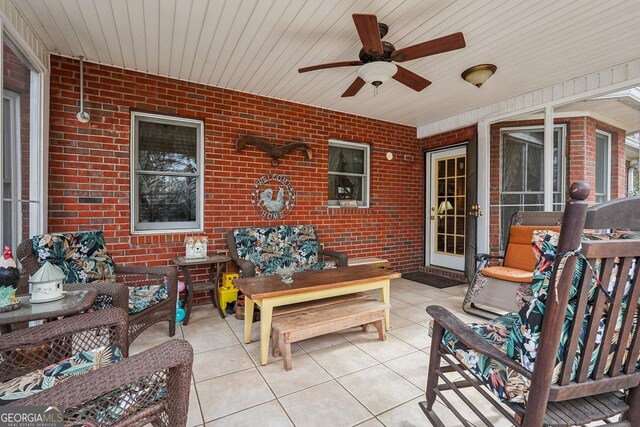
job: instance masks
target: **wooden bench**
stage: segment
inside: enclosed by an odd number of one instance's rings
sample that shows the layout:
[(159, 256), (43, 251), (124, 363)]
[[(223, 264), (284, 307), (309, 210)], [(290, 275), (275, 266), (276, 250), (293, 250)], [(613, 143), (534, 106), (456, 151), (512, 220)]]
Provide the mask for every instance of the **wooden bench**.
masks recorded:
[(371, 257), (367, 257), (363, 258), (348, 258), (348, 266), (363, 265), (370, 265), (379, 268), (387, 269), (389, 263), (388, 260), (379, 258)]
[(363, 292), (359, 292), (357, 293), (347, 294), (334, 297), (325, 298), (298, 303), (291, 304), (282, 306), (274, 307), (272, 316), (275, 317), (297, 312), (306, 311), (322, 307), (361, 300), (367, 299), (371, 299), (371, 296)]
[(291, 343), (318, 336), (347, 329), (356, 326), (361, 326), (366, 333), (369, 324), (373, 324), (377, 329), (380, 341), (384, 341), (386, 337), (384, 322), (384, 311), (390, 305), (371, 298), (354, 301), (332, 304), (303, 311), (294, 312), (273, 318), (272, 325), (272, 353), (274, 357), (282, 354), (284, 361), (284, 366), (287, 371), (292, 369), (291, 354)]

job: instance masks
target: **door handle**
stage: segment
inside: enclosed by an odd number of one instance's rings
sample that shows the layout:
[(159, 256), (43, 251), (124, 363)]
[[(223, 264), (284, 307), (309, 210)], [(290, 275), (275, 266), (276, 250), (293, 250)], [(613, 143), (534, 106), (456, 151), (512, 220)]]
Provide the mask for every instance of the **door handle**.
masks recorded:
[(483, 212), (478, 204), (472, 204), (469, 211), (468, 215), (476, 218), (480, 216), (483, 216)]

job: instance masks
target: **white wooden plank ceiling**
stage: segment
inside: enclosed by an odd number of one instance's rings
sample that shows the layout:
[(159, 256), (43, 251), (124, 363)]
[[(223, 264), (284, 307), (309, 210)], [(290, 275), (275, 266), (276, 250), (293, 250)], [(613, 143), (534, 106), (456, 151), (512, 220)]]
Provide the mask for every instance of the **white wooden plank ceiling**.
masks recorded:
[[(537, 0), (459, 0), (453, 1), (393, 0), (12, 0), (51, 52), (74, 57), (83, 55), (90, 61), (303, 103), (409, 125), (418, 126), (534, 90), (640, 58), (640, 0)], [(364, 87), (354, 98), (344, 98), (340, 96), (356, 77), (357, 67), (330, 69), (301, 74), (296, 71), (300, 67), (327, 62), (355, 60), (361, 47), (352, 18), (352, 13), (372, 13), (391, 28), (384, 40), (393, 43), (397, 49), (459, 31), (464, 32), (467, 48), (403, 63), (410, 70), (432, 81), (432, 85), (418, 93), (393, 80), (382, 85), (376, 98), (372, 86)], [(492, 63), (498, 66), (498, 72), (479, 89), (462, 80), (459, 75), (467, 68), (480, 63)]]

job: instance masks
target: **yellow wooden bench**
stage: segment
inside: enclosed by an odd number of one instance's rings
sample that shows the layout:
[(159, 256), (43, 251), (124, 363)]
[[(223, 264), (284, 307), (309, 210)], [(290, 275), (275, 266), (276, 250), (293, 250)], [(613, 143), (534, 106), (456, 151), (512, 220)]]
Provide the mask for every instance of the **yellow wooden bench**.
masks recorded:
[(282, 354), (284, 361), (284, 366), (287, 371), (292, 369), (291, 354), (291, 343), (318, 336), (347, 329), (356, 326), (362, 326), (364, 331), (367, 331), (368, 325), (373, 324), (376, 328), (381, 341), (387, 339), (384, 324), (384, 310), (390, 306), (372, 298), (368, 298), (344, 303), (332, 304), (303, 311), (294, 312), (273, 318), (272, 325), (272, 353), (274, 357)]
[(362, 258), (348, 258), (348, 266), (363, 265), (371, 265), (378, 268), (382, 268), (386, 269), (389, 263), (388, 260), (379, 258), (371, 257), (366, 257)]
[(326, 306), (372, 298), (369, 295), (363, 292), (358, 292), (356, 293), (348, 294), (303, 302), (286, 305), (282, 306), (274, 307), (272, 316), (275, 317), (297, 312), (306, 311)]

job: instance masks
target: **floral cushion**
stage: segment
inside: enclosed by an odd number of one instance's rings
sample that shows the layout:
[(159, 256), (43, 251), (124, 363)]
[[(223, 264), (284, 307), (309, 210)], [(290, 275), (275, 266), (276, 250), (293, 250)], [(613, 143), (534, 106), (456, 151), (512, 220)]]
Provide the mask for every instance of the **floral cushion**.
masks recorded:
[(117, 362), (123, 359), (122, 353), (116, 345), (112, 345), (100, 347), (77, 354), (69, 358), (45, 368), (31, 372), (25, 375), (0, 384), (0, 405), (7, 405), (13, 401), (31, 396), (43, 391), (63, 382), (72, 377), (84, 374), (86, 373)]
[[(544, 314), (548, 295), (549, 284), (555, 263), (559, 233), (548, 231), (541, 231), (534, 238), (534, 247), (539, 258), (534, 275), (532, 286), (533, 297), (519, 312), (509, 339), (512, 343), (507, 354), (531, 372), (535, 364)], [(561, 337), (556, 357), (556, 364), (552, 383), (556, 383), (564, 361), (564, 355), (577, 303), (578, 286), (583, 274), (592, 274), (584, 258), (579, 257), (576, 263)], [(592, 279), (582, 328), (582, 332), (575, 356), (572, 361), (573, 367), (571, 379), (575, 378), (577, 368), (580, 361), (586, 331), (598, 290), (595, 280)], [(623, 316), (629, 303), (629, 297), (630, 281), (633, 277), (636, 265), (632, 264), (623, 296), (622, 306), (616, 324), (614, 339), (617, 339), (618, 333), (622, 323)], [(640, 235), (631, 233), (618, 233), (598, 234), (591, 233), (583, 235), (583, 240), (602, 240), (640, 238)], [(604, 325), (610, 309), (610, 304), (607, 300), (603, 316), (599, 321), (600, 327), (598, 332), (601, 336), (604, 331)], [(611, 278), (606, 287), (607, 292), (612, 292), (619, 267), (616, 263), (611, 274)], [(601, 267), (599, 259), (592, 266), (595, 275), (597, 275)], [(596, 362), (595, 356), (590, 362), (588, 373), (591, 374)], [(615, 351), (618, 342), (614, 342), (610, 352)], [(594, 357), (598, 352), (598, 347), (593, 352)]]
[(236, 229), (234, 234), (238, 256), (253, 263), (255, 267), (255, 276), (272, 275), (279, 269), (293, 266), (297, 272), (311, 269), (316, 270), (331, 268), (337, 266), (332, 262), (318, 262), (318, 256), (319, 246), (314, 227), (310, 225), (279, 225), (281, 226)]
[(104, 236), (102, 231), (90, 231), (86, 232), (46, 234), (32, 237), (33, 250), (38, 260), (42, 264), (48, 261), (60, 268), (66, 276), (65, 283), (108, 283), (115, 282), (115, 265), (111, 257), (106, 250)]
[[(534, 233), (532, 241), (538, 259), (531, 287), (533, 298), (525, 304), (517, 314), (511, 313), (499, 317), (485, 324), (469, 324), (471, 328), (490, 343), (531, 372), (534, 368), (551, 275), (554, 267), (559, 232), (540, 230)], [(516, 403), (526, 404), (530, 382), (528, 378), (510, 369), (496, 361), (469, 349), (455, 338), (450, 332), (445, 330), (442, 342), (460, 361), (500, 399)], [(578, 285), (583, 273), (588, 268), (583, 258), (578, 258), (574, 272), (568, 307), (557, 355), (553, 383), (557, 382), (563, 359), (577, 302)], [(571, 378), (574, 379), (584, 344), (583, 340), (597, 290), (597, 286), (592, 286), (589, 295), (589, 301), (583, 324), (583, 331), (573, 363), (574, 371)], [(629, 299), (630, 280), (634, 277), (635, 264), (632, 264), (614, 334), (616, 340)], [(603, 240), (640, 238), (640, 235), (631, 233), (609, 233), (607, 234), (585, 234), (582, 240)], [(607, 301), (603, 317), (600, 321), (599, 335), (603, 334), (604, 324), (610, 307)], [(617, 273), (615, 265), (606, 291), (611, 292)], [(600, 268), (600, 261), (598, 259), (593, 267), (596, 275)], [(590, 360), (589, 375), (593, 369), (596, 359)], [(617, 341), (613, 342), (611, 353), (616, 349)], [(635, 317), (634, 326), (638, 323)], [(599, 350), (596, 346), (594, 354)], [(640, 359), (638, 365), (640, 369)]]
[[(516, 372), (495, 360), (471, 350), (451, 333), (445, 329), (442, 342), (455, 356), (461, 362), (500, 399), (516, 403), (524, 403), (528, 395), (530, 380), (521, 374)], [(518, 314), (509, 313), (485, 323), (474, 323), (467, 325), (496, 348), (506, 353), (512, 344), (509, 339)]]
[(129, 287), (129, 308), (128, 310), (129, 314), (133, 314), (138, 313), (168, 298), (169, 288), (165, 278), (165, 283), (158, 285), (149, 285), (145, 286)]

